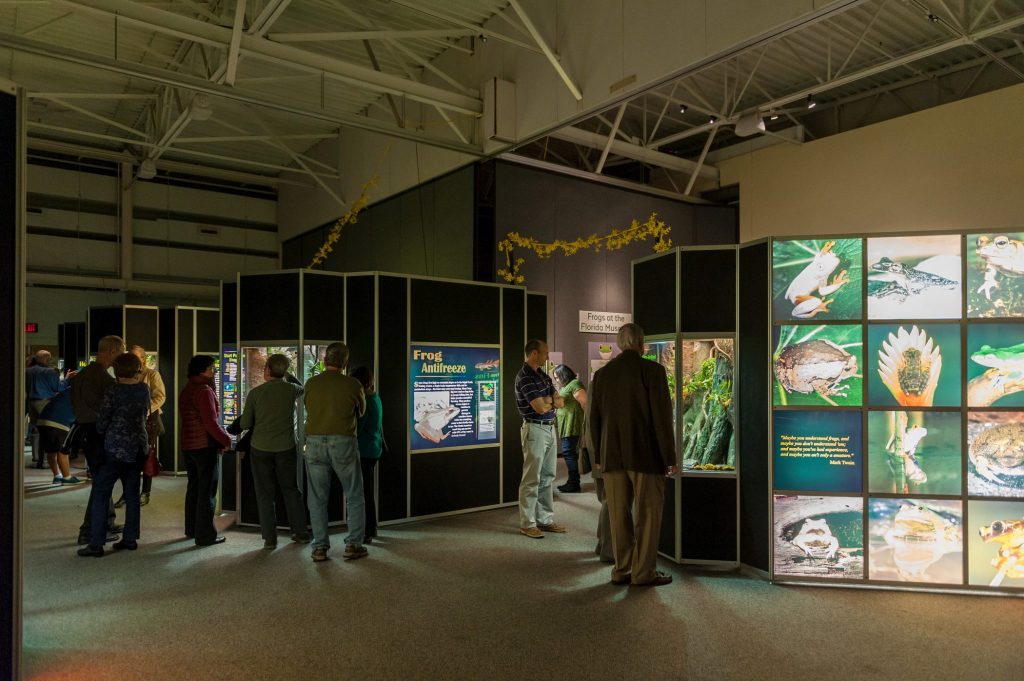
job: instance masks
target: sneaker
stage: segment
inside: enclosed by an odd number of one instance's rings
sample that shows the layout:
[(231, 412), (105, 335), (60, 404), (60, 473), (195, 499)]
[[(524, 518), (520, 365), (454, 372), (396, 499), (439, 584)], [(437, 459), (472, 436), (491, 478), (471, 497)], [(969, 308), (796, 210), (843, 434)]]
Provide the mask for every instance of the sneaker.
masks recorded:
[(346, 547), (344, 554), (344, 560), (353, 560), (364, 557), (369, 554), (365, 546), (348, 544)]
[(63, 480), (64, 480), (62, 475), (57, 475), (53, 477), (52, 484), (54, 485), (58, 485), (62, 484)]
[(277, 545), (277, 540), (265, 540), (263, 547), (266, 550), (272, 550), (276, 549)]
[(527, 528), (520, 528), (520, 533), (527, 537), (534, 538), (543, 538), (544, 536), (543, 532), (536, 527), (529, 527)]
[(327, 553), (327, 549), (323, 547), (315, 547), (312, 552), (311, 556), (313, 561), (316, 562), (326, 561), (328, 558)]
[(566, 527), (553, 522), (546, 525), (542, 524), (538, 524), (537, 528), (544, 532), (557, 533), (566, 533), (567, 529)]
[(311, 535), (308, 533), (302, 532), (304, 533), (297, 533), (292, 535), (291, 540), (296, 543), (303, 544), (308, 544), (311, 540)]
[(72, 475), (71, 477), (62, 479), (62, 484), (69, 485), (81, 484), (83, 481), (76, 477)]
[(140, 506), (144, 506), (148, 504), (150, 500), (150, 493), (146, 492), (140, 494)]

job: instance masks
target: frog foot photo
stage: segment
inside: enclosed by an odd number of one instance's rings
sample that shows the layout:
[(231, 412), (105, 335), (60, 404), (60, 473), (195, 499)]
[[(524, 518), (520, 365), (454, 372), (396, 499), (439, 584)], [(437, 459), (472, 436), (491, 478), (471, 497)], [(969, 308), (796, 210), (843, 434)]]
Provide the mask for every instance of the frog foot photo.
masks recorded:
[(941, 350), (926, 333), (914, 325), (909, 333), (902, 325), (895, 334), (891, 332), (878, 351), (879, 361), (878, 373), (883, 383), (889, 390), (900, 406), (932, 406), (942, 366)]
[(976, 253), (985, 263), (984, 282), (976, 291), (984, 294), (986, 299), (991, 301), (991, 294), (992, 290), (999, 287), (998, 276), (1019, 277), (1024, 276), (1024, 243), (1015, 239), (1011, 239), (1006, 235), (998, 235), (993, 238), (983, 235), (977, 237), (976, 248)]
[(847, 271), (843, 270), (829, 281), (830, 277), (840, 263), (840, 258), (831, 251), (837, 242), (829, 241), (813, 256), (812, 260), (790, 283), (785, 293), (785, 298), (793, 304), (792, 316), (801, 319), (809, 318), (828, 311), (829, 301), (824, 300), (824, 296), (833, 294), (849, 281)]

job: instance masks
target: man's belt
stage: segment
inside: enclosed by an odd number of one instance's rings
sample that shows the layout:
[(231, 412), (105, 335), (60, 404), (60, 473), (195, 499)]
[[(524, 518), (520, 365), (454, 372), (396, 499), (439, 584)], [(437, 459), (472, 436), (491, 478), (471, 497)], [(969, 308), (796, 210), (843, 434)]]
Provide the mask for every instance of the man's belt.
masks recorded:
[(555, 422), (554, 423), (554, 419), (548, 420), (543, 420), (528, 418), (524, 418), (524, 422), (534, 424), (548, 426), (553, 426)]

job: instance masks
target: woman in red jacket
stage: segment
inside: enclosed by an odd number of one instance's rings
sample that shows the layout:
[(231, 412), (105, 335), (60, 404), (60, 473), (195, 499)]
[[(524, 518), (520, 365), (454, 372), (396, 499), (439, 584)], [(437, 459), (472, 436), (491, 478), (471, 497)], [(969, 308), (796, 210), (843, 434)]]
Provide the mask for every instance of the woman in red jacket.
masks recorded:
[(181, 419), (181, 444), (186, 464), (188, 478), (185, 505), (185, 536), (194, 539), (197, 546), (208, 546), (223, 543), (225, 538), (218, 535), (213, 521), (219, 477), (219, 461), (221, 451), (231, 447), (230, 437), (218, 421), (219, 409), (213, 381), (215, 365), (214, 357), (206, 355), (196, 355), (189, 361), (188, 370), (189, 381), (179, 396), (178, 409)]

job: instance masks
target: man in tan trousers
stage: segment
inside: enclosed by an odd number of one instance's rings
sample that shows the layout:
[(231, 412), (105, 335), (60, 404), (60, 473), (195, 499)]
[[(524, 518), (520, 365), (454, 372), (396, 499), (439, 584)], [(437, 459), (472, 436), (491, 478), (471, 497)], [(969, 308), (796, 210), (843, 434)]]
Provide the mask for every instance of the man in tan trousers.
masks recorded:
[(642, 586), (657, 586), (671, 583), (672, 577), (656, 570), (657, 549), (664, 503), (665, 475), (677, 473), (671, 400), (664, 368), (660, 364), (643, 358), (644, 338), (642, 329), (634, 324), (625, 324), (618, 333), (617, 341), (622, 353), (596, 372), (591, 385), (591, 412), (588, 427), (593, 449), (594, 465), (601, 470), (607, 496), (613, 550), (615, 562), (611, 577), (612, 583)]

